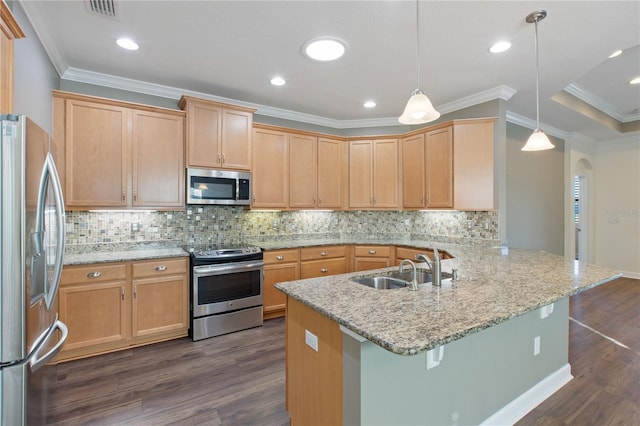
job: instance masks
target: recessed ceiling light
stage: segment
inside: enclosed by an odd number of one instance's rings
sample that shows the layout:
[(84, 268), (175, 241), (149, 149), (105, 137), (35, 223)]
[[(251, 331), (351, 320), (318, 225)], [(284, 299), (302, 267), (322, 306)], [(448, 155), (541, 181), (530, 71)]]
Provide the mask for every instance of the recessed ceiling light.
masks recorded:
[(275, 77), (270, 80), (270, 83), (275, 86), (282, 86), (286, 84), (286, 82), (283, 78), (279, 77)]
[(372, 101), (368, 101), (363, 104), (363, 106), (366, 108), (374, 108), (376, 106), (376, 102)]
[(311, 40), (304, 44), (303, 51), (305, 55), (312, 59), (320, 61), (333, 61), (343, 56), (346, 50), (346, 43), (343, 41), (336, 38), (328, 37), (319, 37)]
[(491, 46), (489, 50), (492, 53), (501, 53), (507, 50), (511, 47), (511, 43), (507, 41), (500, 41)]
[(629, 81), (629, 84), (640, 84), (640, 76), (636, 77)]
[(621, 55), (623, 51), (621, 50), (617, 50), (613, 52), (609, 57), (609, 58), (613, 58)]
[(125, 49), (130, 50), (138, 50), (139, 48), (138, 44), (132, 40), (127, 38), (118, 38), (116, 42), (119, 46)]

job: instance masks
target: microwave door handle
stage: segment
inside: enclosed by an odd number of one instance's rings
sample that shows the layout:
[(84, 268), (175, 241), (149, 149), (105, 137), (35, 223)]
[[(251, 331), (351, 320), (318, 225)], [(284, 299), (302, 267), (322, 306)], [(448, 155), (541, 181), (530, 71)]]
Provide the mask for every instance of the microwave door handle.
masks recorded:
[(240, 178), (236, 178), (236, 182), (235, 189), (236, 190), (235, 199), (238, 200), (240, 199)]

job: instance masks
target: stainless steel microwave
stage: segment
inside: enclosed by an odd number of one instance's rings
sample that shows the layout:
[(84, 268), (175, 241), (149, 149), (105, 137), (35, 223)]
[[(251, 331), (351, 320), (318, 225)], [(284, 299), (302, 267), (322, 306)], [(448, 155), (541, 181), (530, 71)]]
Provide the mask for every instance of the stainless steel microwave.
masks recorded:
[(203, 169), (187, 168), (187, 204), (239, 205), (250, 205), (251, 197), (251, 173), (234, 171)]

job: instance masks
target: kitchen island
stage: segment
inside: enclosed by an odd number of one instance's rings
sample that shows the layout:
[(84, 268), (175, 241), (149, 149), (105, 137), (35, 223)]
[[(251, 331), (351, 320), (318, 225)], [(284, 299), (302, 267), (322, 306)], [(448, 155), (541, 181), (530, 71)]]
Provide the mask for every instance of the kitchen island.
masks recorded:
[(437, 245), (455, 257), (442, 262), (443, 271), (458, 270), (458, 281), (445, 280), (441, 288), (423, 283), (417, 292), (408, 289), (378, 290), (350, 281), (351, 277), (383, 273), (396, 268), (281, 283), (275, 287), (287, 294), (287, 407), (293, 424), (498, 424), (513, 423), (572, 378), (568, 361), (568, 297), (619, 277), (614, 271), (576, 262), (544, 252), (510, 249)]

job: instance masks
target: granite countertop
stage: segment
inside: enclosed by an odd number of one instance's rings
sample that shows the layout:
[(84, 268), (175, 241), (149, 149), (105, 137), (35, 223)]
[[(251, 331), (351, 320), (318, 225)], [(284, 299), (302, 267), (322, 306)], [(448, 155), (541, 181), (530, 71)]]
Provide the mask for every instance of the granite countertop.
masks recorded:
[[(575, 261), (541, 251), (517, 249), (486, 248), (437, 243), (436, 247), (450, 253), (455, 258), (442, 261), (442, 270), (449, 272), (455, 267), (458, 271), (458, 282), (443, 281), (442, 288), (423, 283), (417, 292), (407, 288), (391, 290), (378, 290), (350, 281), (350, 277), (371, 275), (372, 271), (345, 274), (276, 284), (276, 288), (365, 338), (396, 354), (411, 355), (440, 346), (622, 276), (615, 271)], [(426, 242), (404, 240), (400, 242), (386, 241), (384, 243), (427, 248)], [(377, 270), (381, 272), (398, 269), (394, 267)], [(341, 240), (338, 244), (347, 244)]]
[(181, 257), (188, 257), (189, 253), (179, 247), (136, 245), (121, 247), (111, 247), (107, 245), (93, 245), (91, 246), (65, 252), (63, 260), (64, 265), (76, 265), (102, 263), (118, 262), (142, 260), (162, 258)]

